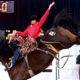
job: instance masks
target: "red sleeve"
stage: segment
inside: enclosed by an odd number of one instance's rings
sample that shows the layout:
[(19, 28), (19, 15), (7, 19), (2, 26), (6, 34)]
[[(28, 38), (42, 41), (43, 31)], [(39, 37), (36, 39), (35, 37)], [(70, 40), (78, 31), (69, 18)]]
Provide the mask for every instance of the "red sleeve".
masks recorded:
[(16, 35), (17, 34), (23, 37), (27, 37), (28, 33), (28, 31), (29, 27), (27, 28), (22, 32), (21, 31), (17, 31)]
[(50, 12), (50, 9), (47, 9), (47, 10), (42, 17), (39, 22), (40, 27), (43, 25), (47, 18)]

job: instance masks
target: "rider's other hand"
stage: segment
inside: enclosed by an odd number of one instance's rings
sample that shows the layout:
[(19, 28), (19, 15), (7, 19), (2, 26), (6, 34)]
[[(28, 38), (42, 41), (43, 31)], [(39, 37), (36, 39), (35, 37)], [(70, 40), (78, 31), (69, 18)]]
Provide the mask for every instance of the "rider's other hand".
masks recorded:
[(14, 34), (18, 31), (15, 30), (13, 30), (13, 34)]

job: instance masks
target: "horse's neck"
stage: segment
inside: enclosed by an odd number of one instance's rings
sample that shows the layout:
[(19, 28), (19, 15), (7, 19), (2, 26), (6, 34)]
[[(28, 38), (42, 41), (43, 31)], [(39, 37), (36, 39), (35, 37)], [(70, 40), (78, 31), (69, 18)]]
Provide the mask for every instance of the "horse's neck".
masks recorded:
[(67, 30), (65, 30), (66, 34), (66, 37), (67, 35), (69, 39), (73, 42), (76, 40), (77, 36), (69, 31)]
[(75, 41), (77, 36), (69, 31), (70, 30), (65, 29), (61, 27), (58, 27), (57, 30), (60, 34), (66, 37), (72, 42), (74, 42)]

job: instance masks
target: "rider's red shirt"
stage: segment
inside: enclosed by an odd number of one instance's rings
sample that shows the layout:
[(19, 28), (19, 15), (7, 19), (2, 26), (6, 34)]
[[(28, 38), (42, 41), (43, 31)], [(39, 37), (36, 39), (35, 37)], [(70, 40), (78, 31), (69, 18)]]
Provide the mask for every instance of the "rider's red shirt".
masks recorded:
[(50, 12), (50, 10), (48, 8), (47, 10), (42, 17), (38, 23), (37, 21), (34, 25), (30, 25), (23, 31), (25, 32), (17, 31), (17, 35), (18, 34), (23, 37), (24, 37), (24, 38), (28, 36), (29, 37), (33, 38), (37, 38), (40, 32), (40, 30), (42, 26), (46, 20)]

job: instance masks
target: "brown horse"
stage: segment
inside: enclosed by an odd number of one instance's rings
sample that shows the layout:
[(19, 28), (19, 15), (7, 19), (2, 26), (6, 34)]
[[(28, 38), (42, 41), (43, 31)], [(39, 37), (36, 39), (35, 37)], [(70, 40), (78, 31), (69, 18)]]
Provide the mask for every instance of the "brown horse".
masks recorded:
[[(9, 71), (8, 69), (8, 72), (10, 76), (11, 80), (25, 80), (39, 73), (45, 69), (45, 68), (49, 66), (56, 54), (54, 50), (53, 51), (48, 48), (47, 44), (49, 44), (49, 43), (53, 45), (56, 49), (67, 48), (76, 43), (77, 37), (77, 36), (73, 34), (68, 30), (61, 27), (56, 27), (58, 28), (53, 28), (49, 30), (41, 40), (41, 42), (38, 42), (38, 47), (34, 50), (28, 54), (24, 57), (21, 57), (16, 63)], [(1, 43), (0, 50), (0, 60), (5, 66), (5, 63), (9, 61), (9, 57), (11, 56), (13, 51), (12, 50), (11, 48), (7, 43), (5, 39), (0, 39), (0, 45)]]

